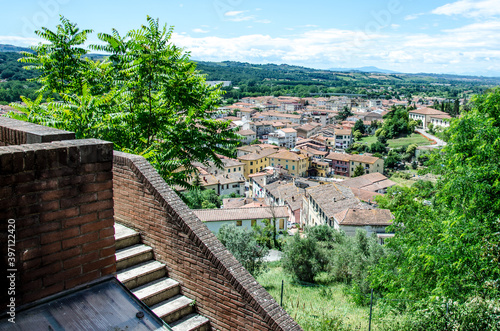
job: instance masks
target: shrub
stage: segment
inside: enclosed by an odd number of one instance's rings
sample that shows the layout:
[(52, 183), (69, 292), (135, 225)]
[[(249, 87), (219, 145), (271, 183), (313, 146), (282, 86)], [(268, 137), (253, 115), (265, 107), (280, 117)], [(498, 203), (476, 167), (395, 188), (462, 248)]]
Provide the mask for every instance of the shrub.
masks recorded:
[(496, 331), (500, 330), (500, 300), (486, 300), (479, 297), (470, 298), (464, 303), (455, 302), (449, 299), (439, 298), (429, 301), (421, 301), (411, 307), (405, 319), (397, 324), (389, 325), (387, 330), (410, 330), (414, 331), (435, 330), (447, 330), (476, 331), (485, 330)]
[(217, 234), (218, 238), (221, 242), (248, 271), (255, 277), (264, 271), (265, 268), (263, 258), (267, 255), (268, 251), (267, 247), (258, 244), (254, 237), (254, 233), (246, 228), (244, 228), (226, 224), (222, 226)]
[(322, 266), (321, 262), (323, 259), (316, 239), (311, 237), (301, 238), (299, 232), (285, 245), (283, 260), (283, 267), (297, 280), (307, 282), (314, 282), (314, 277), (322, 270)]

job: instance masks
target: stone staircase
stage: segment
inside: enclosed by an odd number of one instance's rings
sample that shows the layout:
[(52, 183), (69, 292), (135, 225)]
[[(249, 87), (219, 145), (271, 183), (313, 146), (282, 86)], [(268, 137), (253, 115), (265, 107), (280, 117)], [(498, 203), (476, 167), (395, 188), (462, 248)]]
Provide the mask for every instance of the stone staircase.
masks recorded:
[(201, 331), (210, 330), (210, 324), (208, 319), (196, 313), (194, 301), (180, 294), (180, 283), (166, 276), (166, 266), (154, 259), (154, 253), (152, 248), (141, 243), (140, 233), (115, 222), (116, 261), (117, 265), (117, 279), (123, 284), (140, 300), (149, 307), (157, 316), (161, 318), (175, 331)]

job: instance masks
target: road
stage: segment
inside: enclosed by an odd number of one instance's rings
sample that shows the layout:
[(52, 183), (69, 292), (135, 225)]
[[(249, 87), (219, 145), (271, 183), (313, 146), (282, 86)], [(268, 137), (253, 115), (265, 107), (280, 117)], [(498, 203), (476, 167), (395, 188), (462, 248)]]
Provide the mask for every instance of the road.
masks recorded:
[(446, 145), (446, 142), (445, 142), (437, 137), (434, 136), (422, 129), (416, 129), (415, 131), (421, 134), (429, 139), (433, 140), (437, 143), (434, 145), (430, 145), (424, 147), (429, 147), (436, 148), (441, 147)]
[(282, 257), (283, 253), (277, 250), (270, 249), (269, 252), (267, 256), (265, 256), (263, 260), (267, 262), (279, 261)]

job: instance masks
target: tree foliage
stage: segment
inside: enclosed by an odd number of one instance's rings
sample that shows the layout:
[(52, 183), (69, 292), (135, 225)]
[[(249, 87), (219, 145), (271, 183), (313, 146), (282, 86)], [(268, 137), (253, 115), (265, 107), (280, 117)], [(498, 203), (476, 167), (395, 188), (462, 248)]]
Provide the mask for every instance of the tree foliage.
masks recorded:
[(500, 270), (499, 266), (500, 246), (500, 156), (500, 89), (496, 88), (488, 93), (474, 98), (472, 110), (463, 114), (459, 119), (453, 121), (449, 130), (450, 138), (442, 154), (435, 154), (433, 161), (435, 167), (441, 169), (442, 176), (434, 189), (436, 193), (430, 200), (420, 188), (399, 188), (390, 190), (386, 197), (379, 202), (382, 207), (390, 208), (395, 216), (394, 226), (395, 236), (387, 245), (392, 251), (374, 271), (371, 276), (372, 284), (389, 297), (411, 299), (421, 299), (433, 296), (441, 296), (461, 300), (474, 296), (485, 298), (498, 298), (500, 291)]
[(252, 231), (245, 228), (226, 224), (222, 226), (217, 234), (217, 237), (221, 242), (246, 269), (255, 277), (264, 271), (264, 263), (263, 258), (267, 255), (268, 251), (267, 247), (258, 244), (254, 237)]
[(360, 163), (354, 170), (353, 176), (351, 177), (358, 177), (364, 175), (365, 173), (363, 166)]
[[(82, 48), (91, 30), (82, 30), (62, 16), (55, 32), (44, 28), (36, 33), (48, 43), (32, 47), (34, 53), (25, 52), (21, 61), (31, 64), (28, 69), (37, 69), (41, 74), (37, 79), (42, 85), (40, 93), (55, 93), (63, 101), (55, 103), (49, 98), (48, 103), (38, 102), (36, 108), (29, 106), (16, 106), (25, 113), (18, 118), (74, 131), (79, 138), (100, 138), (114, 142), (116, 149), (143, 155), (150, 161), (169, 184), (189, 187), (188, 178), (195, 170), (192, 163), (197, 161), (206, 164), (210, 161), (221, 167), (221, 161), (217, 155), (232, 156), (232, 147), (236, 146), (238, 135), (229, 128), (229, 122), (213, 120), (209, 114), (220, 104), (222, 93), (220, 89), (210, 87), (196, 69), (196, 65), (189, 60), (189, 55), (171, 43), (172, 28), (161, 26), (158, 20), (147, 16), (147, 24), (122, 36), (114, 29), (111, 34), (97, 34), (105, 45), (92, 45), (92, 49), (110, 52), (109, 58), (97, 62), (84, 57), (89, 50)], [(25, 102), (29, 105), (34, 103), (25, 98)]]

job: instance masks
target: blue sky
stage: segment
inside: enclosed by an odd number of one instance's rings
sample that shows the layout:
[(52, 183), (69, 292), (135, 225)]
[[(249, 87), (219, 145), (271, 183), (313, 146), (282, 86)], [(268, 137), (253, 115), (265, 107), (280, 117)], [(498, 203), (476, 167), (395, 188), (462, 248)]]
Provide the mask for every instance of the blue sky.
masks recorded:
[[(190, 52), (193, 59), (212, 61), (230, 60), (257, 63), (284, 63), (316, 68), (356, 67), (371, 66), (405, 72), (422, 72), (489, 75), (500, 76), (500, 0), (354, 0), (350, 1), (288, 0), (154, 0), (132, 1), (31, 0), (13, 1), (0, 0), (0, 43), (24, 46), (35, 44), (40, 41), (33, 32), (43, 26), (53, 29), (58, 22), (58, 15), (62, 14), (83, 28), (91, 28), (98, 32), (108, 32), (114, 27), (123, 34), (129, 30), (137, 28), (146, 21), (146, 15), (158, 17), (161, 22), (175, 27), (172, 42)], [(90, 42), (97, 42), (95, 32), (90, 38)]]

